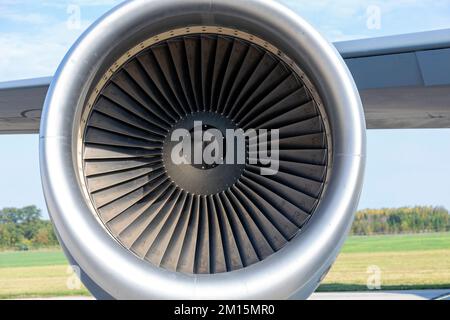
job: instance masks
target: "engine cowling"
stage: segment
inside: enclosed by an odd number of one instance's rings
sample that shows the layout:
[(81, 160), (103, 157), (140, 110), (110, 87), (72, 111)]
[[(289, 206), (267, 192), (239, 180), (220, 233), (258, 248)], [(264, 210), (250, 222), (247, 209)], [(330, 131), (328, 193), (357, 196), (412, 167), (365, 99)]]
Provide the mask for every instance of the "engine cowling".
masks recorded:
[[(121, 5), (107, 14), (87, 30), (69, 51), (57, 71), (46, 98), (41, 127), (41, 172), (48, 208), (61, 242), (70, 260), (81, 268), (85, 284), (97, 297), (178, 299), (199, 298), (239, 299), (309, 297), (333, 262), (351, 225), (361, 189), (365, 154), (365, 127), (360, 99), (351, 75), (335, 49), (301, 18), (273, 1), (166, 0), (162, 1), (131, 1)], [(244, 162), (209, 163), (175, 162), (173, 156), (178, 144), (173, 138), (178, 132), (195, 133), (199, 123), (202, 129), (211, 129), (229, 142), (227, 132), (268, 130), (263, 136), (276, 131), (278, 137), (271, 142), (278, 147), (259, 158), (260, 139), (246, 136)], [(276, 154), (276, 170), (267, 173), (267, 159)], [(221, 157), (226, 158), (235, 149), (226, 144)], [(206, 147), (204, 141), (200, 140), (202, 152)]]

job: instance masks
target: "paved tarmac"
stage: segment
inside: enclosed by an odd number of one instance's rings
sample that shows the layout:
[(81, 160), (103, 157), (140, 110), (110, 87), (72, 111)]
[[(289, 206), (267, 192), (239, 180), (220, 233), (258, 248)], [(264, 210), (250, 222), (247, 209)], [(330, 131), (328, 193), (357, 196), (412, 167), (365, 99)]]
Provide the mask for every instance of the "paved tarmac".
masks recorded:
[(450, 289), (440, 289), (436, 290), (414, 290), (392, 291), (386, 291), (378, 290), (363, 292), (322, 292), (314, 293), (310, 298), (310, 300), (430, 300), (434, 299), (439, 300), (450, 300)]

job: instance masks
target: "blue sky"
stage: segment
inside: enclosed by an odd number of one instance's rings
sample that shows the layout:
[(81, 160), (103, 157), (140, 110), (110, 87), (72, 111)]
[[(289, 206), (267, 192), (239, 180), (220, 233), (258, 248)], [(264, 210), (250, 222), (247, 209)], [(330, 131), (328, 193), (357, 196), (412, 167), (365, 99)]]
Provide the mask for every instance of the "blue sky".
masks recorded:
[[(446, 129), (430, 130), (368, 130), (368, 158), (365, 183), (359, 208), (374, 208), (409, 205), (443, 205), (450, 209), (450, 130)], [(69, 47), (89, 24), (121, 1), (113, 0), (42, 0), (0, 0), (0, 81), (52, 75)], [(330, 41), (345, 40), (446, 28), (450, 28), (450, 0), (400, 0), (392, 1), (342, 0), (338, 1), (324, 0), (281, 0), (311, 23)], [(38, 157), (38, 135), (0, 136), (0, 207), (34, 204), (46, 211), (40, 183)]]

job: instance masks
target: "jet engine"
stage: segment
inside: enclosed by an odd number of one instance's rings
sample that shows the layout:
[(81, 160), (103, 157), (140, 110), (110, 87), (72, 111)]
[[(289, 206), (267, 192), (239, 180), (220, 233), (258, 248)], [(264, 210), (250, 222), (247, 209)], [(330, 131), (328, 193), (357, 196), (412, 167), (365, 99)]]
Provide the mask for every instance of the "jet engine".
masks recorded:
[[(105, 15), (85, 32), (69, 51), (57, 71), (46, 97), (40, 132), (41, 173), (47, 205), (58, 236), (70, 261), (80, 269), (82, 280), (95, 297), (121, 299), (265, 299), (306, 298), (316, 289), (335, 259), (351, 225), (361, 191), (365, 157), (365, 126), (360, 98), (351, 75), (337, 51), (300, 17), (274, 1), (252, 0), (139, 0), (126, 2)], [(172, 138), (179, 132), (193, 133), (194, 138), (187, 139), (194, 155), (210, 146), (205, 139), (195, 140), (197, 126), (222, 134), (221, 160), (235, 153), (227, 132), (266, 132), (259, 136), (244, 136), (244, 162), (174, 161), (173, 156), (180, 144)], [(277, 134), (261, 158), (258, 149), (273, 131)], [(277, 161), (275, 169), (267, 167), (270, 159)]]

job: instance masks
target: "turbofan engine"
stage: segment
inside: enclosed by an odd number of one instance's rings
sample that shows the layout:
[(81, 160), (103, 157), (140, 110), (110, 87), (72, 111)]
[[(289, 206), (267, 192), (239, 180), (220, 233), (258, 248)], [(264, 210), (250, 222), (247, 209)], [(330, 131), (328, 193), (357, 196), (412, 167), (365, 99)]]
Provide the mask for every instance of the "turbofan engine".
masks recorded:
[[(361, 191), (365, 151), (365, 127), (360, 99), (351, 75), (335, 49), (301, 18), (273, 1), (251, 0), (167, 0), (127, 2), (108, 13), (86, 31), (67, 54), (57, 71), (46, 98), (41, 127), (41, 172), (47, 204), (59, 238), (70, 261), (80, 268), (82, 281), (97, 298), (180, 299), (212, 299), (305, 298), (312, 293), (331, 266), (348, 232)], [(221, 161), (191, 160), (203, 155), (214, 143), (217, 148), (211, 154)], [(173, 159), (185, 150), (192, 158)], [(240, 152), (237, 146), (243, 146), (242, 161), (233, 161)], [(244, 140), (236, 144), (238, 132), (244, 133)], [(205, 131), (213, 133), (208, 141)], [(270, 143), (264, 149), (261, 141)]]

